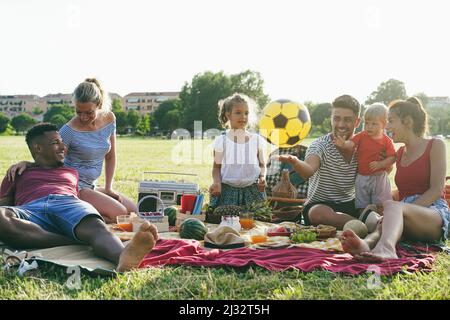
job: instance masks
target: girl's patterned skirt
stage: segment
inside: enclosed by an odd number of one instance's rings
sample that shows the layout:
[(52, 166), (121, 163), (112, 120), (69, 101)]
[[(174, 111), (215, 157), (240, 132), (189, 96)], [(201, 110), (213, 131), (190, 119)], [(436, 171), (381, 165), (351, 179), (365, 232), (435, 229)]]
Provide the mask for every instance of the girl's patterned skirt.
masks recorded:
[(215, 208), (222, 205), (233, 205), (244, 206), (252, 203), (257, 202), (265, 201), (266, 197), (265, 192), (260, 192), (256, 183), (246, 187), (235, 187), (222, 183), (221, 186), (221, 193), (219, 197), (211, 196), (210, 201), (210, 207)]

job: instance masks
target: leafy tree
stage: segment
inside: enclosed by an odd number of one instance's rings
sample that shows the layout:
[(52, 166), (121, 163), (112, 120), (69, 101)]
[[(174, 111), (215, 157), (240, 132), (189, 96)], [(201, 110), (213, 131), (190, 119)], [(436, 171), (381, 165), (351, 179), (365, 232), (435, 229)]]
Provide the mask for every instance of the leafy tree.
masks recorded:
[(11, 124), (16, 132), (18, 134), (22, 132), (24, 132), (31, 128), (37, 122), (31, 116), (25, 113), (23, 113), (17, 116), (16, 116), (11, 119)]
[(150, 117), (150, 130), (153, 131), (158, 127), (158, 125), (154, 117), (154, 113), (152, 113)]
[(116, 111), (115, 114), (116, 118), (116, 122), (117, 132), (120, 134), (125, 134), (127, 130), (128, 122), (127, 117), (127, 113), (123, 111)]
[(429, 116), (429, 134), (433, 135), (442, 134), (446, 135), (450, 133), (450, 113), (446, 107), (435, 107), (427, 109), (427, 112)]
[(137, 127), (137, 133), (141, 135), (145, 135), (150, 132), (150, 115), (148, 114), (140, 116), (142, 117)]
[(112, 107), (112, 111), (114, 114), (118, 114), (116, 113), (119, 112), (123, 111), (122, 101), (121, 100), (116, 98), (117, 99), (113, 99), (111, 107)]
[(9, 122), (10, 124), (10, 119), (4, 113), (0, 113), (0, 133), (4, 133), (8, 127)]
[(233, 91), (245, 94), (255, 99), (258, 105), (261, 110), (270, 100), (268, 95), (264, 94), (263, 89), (264, 81), (261, 77), (260, 73), (255, 71), (247, 70), (235, 75), (231, 75), (230, 78), (232, 83)]
[(57, 126), (59, 130), (67, 121), (66, 118), (61, 114), (54, 114), (50, 120), (50, 124), (51, 123)]
[(428, 102), (429, 104), (430, 98), (423, 92), (412, 95), (420, 99), (424, 108), (426, 109), (428, 116), (429, 131), (428, 133), (432, 135), (436, 135), (441, 134), (446, 135), (450, 134), (450, 111), (448, 107), (441, 106), (437, 107), (428, 107)]
[(232, 94), (233, 90), (231, 80), (223, 72), (215, 73), (208, 71), (204, 73), (195, 75), (191, 83), (184, 85), (180, 94), (181, 104), (183, 116), (182, 117), (182, 126), (192, 132), (194, 128), (194, 120), (202, 120), (202, 127), (203, 131), (210, 128), (219, 128), (219, 123), (217, 118), (218, 110), (218, 101)]
[[(51, 120), (54, 116), (58, 114), (65, 118), (65, 122), (68, 122), (75, 114), (74, 108), (68, 105), (62, 104), (57, 104), (59, 105), (54, 105), (50, 107), (44, 115), (43, 117), (43, 121), (46, 122), (51, 122)], [(55, 125), (57, 125), (56, 122)]]
[(136, 110), (129, 110), (127, 114), (127, 121), (129, 128), (130, 126), (133, 131), (136, 131), (141, 120), (141, 118), (139, 114)]
[(387, 81), (382, 83), (378, 86), (377, 90), (372, 92), (368, 98), (365, 103), (370, 104), (377, 102), (382, 102), (388, 105), (392, 101), (398, 99), (405, 99), (407, 96), (405, 87), (403, 82), (395, 79), (390, 79)]
[(161, 129), (165, 130), (169, 130), (171, 132), (179, 128), (179, 126), (181, 118), (180, 111), (176, 109), (175, 109), (166, 113), (163, 118), (163, 121), (164, 127)]
[(310, 114), (311, 115), (316, 107), (317, 107), (317, 104), (312, 101), (307, 101), (303, 102), (303, 104), (308, 110)]
[(35, 115), (39, 115), (43, 113), (44, 112), (39, 106), (35, 106), (32, 110), (32, 113)]
[(310, 113), (312, 126), (311, 135), (321, 135), (329, 132), (328, 129), (329, 125), (326, 123), (330, 121), (331, 115), (331, 103), (325, 103), (315, 104), (311, 102), (305, 103)]
[(315, 106), (310, 114), (312, 123), (314, 125), (322, 125), (326, 119), (331, 117), (331, 104), (329, 103), (320, 103)]
[[(152, 117), (155, 119), (156, 125), (159, 129), (164, 130), (170, 130), (171, 124), (166, 122), (168, 121), (166, 119), (165, 121), (165, 116), (170, 112), (176, 110), (178, 114), (179, 113), (181, 108), (181, 100), (177, 99), (172, 99), (164, 101), (160, 104), (156, 110), (152, 113)], [(177, 119), (177, 127), (179, 124), (179, 119)]]

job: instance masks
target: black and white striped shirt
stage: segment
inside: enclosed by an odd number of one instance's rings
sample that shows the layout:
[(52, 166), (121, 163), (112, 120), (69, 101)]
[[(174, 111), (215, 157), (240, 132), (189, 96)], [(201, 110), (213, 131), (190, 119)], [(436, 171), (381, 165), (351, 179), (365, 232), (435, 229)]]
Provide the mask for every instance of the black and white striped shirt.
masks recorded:
[(357, 173), (357, 158), (354, 152), (350, 163), (347, 163), (342, 155), (337, 149), (332, 140), (332, 135), (331, 133), (316, 139), (308, 148), (304, 159), (311, 155), (317, 155), (320, 159), (320, 166), (313, 176), (310, 177), (309, 181), (308, 198), (307, 203), (327, 201), (338, 202), (346, 202), (355, 199), (355, 181)]

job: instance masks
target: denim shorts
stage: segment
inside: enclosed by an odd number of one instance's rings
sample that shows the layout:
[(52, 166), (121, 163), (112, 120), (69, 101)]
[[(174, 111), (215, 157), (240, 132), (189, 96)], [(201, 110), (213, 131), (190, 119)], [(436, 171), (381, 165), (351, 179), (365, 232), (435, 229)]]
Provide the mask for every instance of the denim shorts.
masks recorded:
[(73, 196), (52, 194), (45, 197), (40, 198), (21, 206), (7, 206), (3, 207), (13, 210), (17, 217), (35, 223), (45, 230), (49, 232), (60, 234), (81, 242), (75, 235), (75, 229), (82, 220), (88, 216), (92, 216), (102, 220), (103, 219), (96, 209), (92, 205)]
[(79, 191), (83, 189), (88, 189), (95, 190), (96, 186), (94, 183), (89, 183), (82, 180), (79, 180), (78, 183), (78, 189)]
[[(431, 204), (428, 208), (432, 209), (437, 213), (439, 214), (443, 222), (442, 226), (443, 234), (444, 239), (447, 240), (449, 237), (448, 230), (449, 232), (450, 214), (450, 210), (447, 203), (445, 199), (440, 198)], [(415, 201), (420, 195), (415, 195), (404, 198), (401, 202), (407, 203), (411, 203)]]

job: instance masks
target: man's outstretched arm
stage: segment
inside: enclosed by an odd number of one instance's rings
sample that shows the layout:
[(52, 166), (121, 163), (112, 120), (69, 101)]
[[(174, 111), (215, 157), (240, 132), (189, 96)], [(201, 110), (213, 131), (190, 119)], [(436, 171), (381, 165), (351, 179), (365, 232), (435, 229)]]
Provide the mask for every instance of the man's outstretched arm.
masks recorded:
[(305, 180), (309, 179), (320, 167), (320, 158), (316, 155), (312, 154), (314, 155), (310, 155), (303, 161), (292, 155), (285, 155), (275, 156), (282, 162), (286, 162), (291, 164), (296, 172)]

